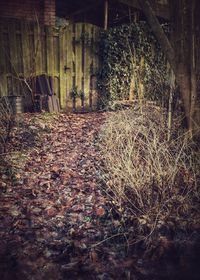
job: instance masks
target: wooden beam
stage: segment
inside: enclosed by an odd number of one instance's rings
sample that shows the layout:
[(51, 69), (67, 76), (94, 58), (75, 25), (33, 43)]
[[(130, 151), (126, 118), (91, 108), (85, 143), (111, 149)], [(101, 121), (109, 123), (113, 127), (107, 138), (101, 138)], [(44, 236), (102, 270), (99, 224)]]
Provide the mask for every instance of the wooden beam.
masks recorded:
[(161, 46), (163, 51), (165, 54), (167, 59), (170, 64), (172, 69), (173, 69), (174, 73), (176, 73), (176, 66), (174, 49), (173, 49), (171, 44), (168, 39), (168, 38), (164, 32), (156, 16), (154, 11), (151, 6), (149, 1), (147, 0), (138, 0), (138, 4), (139, 3), (141, 8), (145, 15), (149, 24), (150, 25), (152, 30)]
[[(170, 18), (170, 12), (169, 5), (164, 4), (160, 4), (155, 1), (157, 0), (151, 0), (150, 3), (155, 12), (156, 16), (160, 17), (164, 19), (169, 20)], [(138, 0), (117, 0), (121, 3), (137, 9), (141, 10), (140, 1)]]
[(104, 30), (107, 30), (108, 26), (108, 0), (104, 0)]

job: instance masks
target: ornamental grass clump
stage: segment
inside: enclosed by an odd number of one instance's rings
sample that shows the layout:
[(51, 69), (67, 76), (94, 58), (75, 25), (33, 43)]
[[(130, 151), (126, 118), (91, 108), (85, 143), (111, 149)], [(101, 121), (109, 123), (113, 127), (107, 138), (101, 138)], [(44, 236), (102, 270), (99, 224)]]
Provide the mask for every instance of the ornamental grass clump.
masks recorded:
[(136, 243), (142, 240), (147, 244), (164, 236), (170, 239), (179, 238), (185, 238), (190, 235), (199, 230), (200, 213), (199, 208), (200, 154), (199, 148), (178, 132), (180, 128), (180, 119), (174, 122), (174, 131), (172, 131), (172, 141), (166, 141), (167, 129), (165, 113), (159, 107), (151, 106), (140, 108), (136, 105), (134, 108), (111, 113), (100, 133), (100, 148), (102, 152), (104, 161), (102, 173), (105, 183), (105, 191), (110, 196), (112, 201), (121, 217), (128, 235), (129, 244)]

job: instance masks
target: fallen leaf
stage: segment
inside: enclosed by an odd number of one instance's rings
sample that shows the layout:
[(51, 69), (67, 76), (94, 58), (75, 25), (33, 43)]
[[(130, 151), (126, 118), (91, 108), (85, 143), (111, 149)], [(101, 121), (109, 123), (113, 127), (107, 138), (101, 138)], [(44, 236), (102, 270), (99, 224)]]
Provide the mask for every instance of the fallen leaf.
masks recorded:
[(96, 209), (96, 215), (100, 217), (104, 216), (106, 213), (105, 209), (102, 207), (100, 207)]

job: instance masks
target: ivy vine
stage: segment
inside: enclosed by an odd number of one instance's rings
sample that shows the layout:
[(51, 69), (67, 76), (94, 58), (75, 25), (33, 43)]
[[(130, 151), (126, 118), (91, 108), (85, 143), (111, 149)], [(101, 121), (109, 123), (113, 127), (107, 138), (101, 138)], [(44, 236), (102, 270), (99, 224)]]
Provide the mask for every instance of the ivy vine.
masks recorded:
[[(102, 65), (98, 78), (98, 87), (101, 93), (102, 101), (104, 105), (111, 101), (123, 99), (129, 99), (131, 89), (131, 85), (134, 92), (134, 98), (145, 98), (149, 100), (162, 102), (165, 97), (167, 90), (169, 86), (168, 79), (169, 66), (168, 66), (164, 55), (154, 36), (145, 22), (137, 22), (129, 25), (125, 24), (120, 26), (115, 27), (101, 33), (100, 48), (100, 54)], [(163, 25), (165, 32), (169, 32), (169, 28), (168, 25)]]

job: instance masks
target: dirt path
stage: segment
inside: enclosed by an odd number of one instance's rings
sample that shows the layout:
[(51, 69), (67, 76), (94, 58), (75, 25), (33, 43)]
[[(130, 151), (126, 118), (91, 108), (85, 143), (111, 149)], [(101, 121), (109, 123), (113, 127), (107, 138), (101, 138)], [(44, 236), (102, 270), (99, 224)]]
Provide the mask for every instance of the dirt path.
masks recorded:
[[(101, 188), (99, 184), (98, 167), (100, 156), (94, 144), (95, 138), (105, 118), (105, 114), (96, 114), (92, 113), (81, 115), (58, 115), (50, 122), (39, 117), (26, 116), (26, 129), (13, 139), (14, 151), (22, 148), (26, 157), (23, 167), (16, 166), (15, 175), (2, 175), (1, 199), (0, 247), (1, 251), (0, 274), (2, 280), (13, 279), (25, 280), (30, 279), (53, 279), (126, 279), (126, 267), (131, 265), (130, 260), (127, 265), (125, 257), (116, 244), (109, 245), (102, 241), (116, 233), (119, 226), (111, 217), (111, 209), (106, 197), (102, 195)], [(38, 128), (42, 128), (44, 134), (41, 142), (37, 140), (38, 134)], [(50, 129), (46, 124), (50, 124)], [(122, 266), (122, 258), (124, 263)]]

